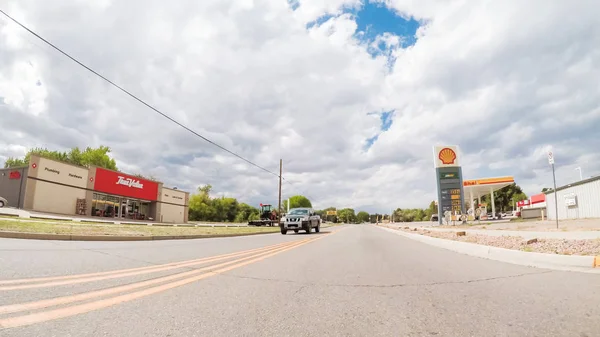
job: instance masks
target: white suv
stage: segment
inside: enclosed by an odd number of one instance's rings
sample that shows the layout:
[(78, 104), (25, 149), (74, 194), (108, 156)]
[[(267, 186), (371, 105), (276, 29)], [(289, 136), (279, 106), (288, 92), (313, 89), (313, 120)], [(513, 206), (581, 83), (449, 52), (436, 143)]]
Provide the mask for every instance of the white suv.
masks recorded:
[(306, 231), (308, 235), (314, 227), (316, 233), (320, 232), (320, 227), (321, 221), (320, 216), (315, 213), (313, 209), (309, 208), (292, 208), (285, 216), (281, 218), (280, 228), (282, 234), (286, 235), (288, 230), (294, 230), (295, 233), (298, 233), (301, 229)]

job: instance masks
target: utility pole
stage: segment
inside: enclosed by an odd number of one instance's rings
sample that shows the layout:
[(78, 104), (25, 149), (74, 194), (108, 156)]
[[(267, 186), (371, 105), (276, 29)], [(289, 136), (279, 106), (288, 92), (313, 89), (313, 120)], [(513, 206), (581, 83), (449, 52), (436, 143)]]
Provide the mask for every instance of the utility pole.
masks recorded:
[(280, 168), (279, 181), (278, 200), (278, 222), (280, 222), (281, 216), (281, 201), (282, 183), (282, 159), (280, 159)]

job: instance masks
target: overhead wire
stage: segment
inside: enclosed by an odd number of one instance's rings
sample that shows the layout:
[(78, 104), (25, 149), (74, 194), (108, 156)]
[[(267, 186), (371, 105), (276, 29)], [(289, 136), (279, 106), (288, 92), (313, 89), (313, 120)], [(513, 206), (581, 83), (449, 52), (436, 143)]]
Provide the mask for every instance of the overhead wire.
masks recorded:
[(171, 117), (143, 100), (96, 71), (81, 62), (32, 30), (11, 16), (1, 9), (0, 12), (9, 19), (31, 34), (51, 47), (63, 55), (87, 70), (100, 78), (142, 104), (175, 124), (214, 146), (232, 155), (257, 168), (275, 176), (279, 178), (279, 174), (269, 170), (255, 163), (211, 140)]
[[(173, 123), (212, 145), (226, 152), (263, 171), (273, 175), (279, 178), (279, 174), (255, 163), (211, 140), (168, 115), (122, 87), (69, 54), (20, 22), (1, 9), (0, 8), (0, 13), (29, 33), (66, 57), (77, 64), (116, 88), (153, 111)], [(293, 186), (295, 184), (282, 177), (281, 177), (283, 181)], [(304, 192), (306, 191), (299, 190), (302, 194), (307, 196), (310, 199), (314, 199)], [(37, 47), (41, 49), (41, 47), (36, 45)]]

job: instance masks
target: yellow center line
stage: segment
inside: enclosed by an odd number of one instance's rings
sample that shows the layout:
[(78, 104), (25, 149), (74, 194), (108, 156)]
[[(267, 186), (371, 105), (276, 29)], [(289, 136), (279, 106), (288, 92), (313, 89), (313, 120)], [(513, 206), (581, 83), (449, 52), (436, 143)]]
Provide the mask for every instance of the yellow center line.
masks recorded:
[(126, 272), (122, 272), (100, 276), (79, 278), (74, 278), (44, 283), (16, 285), (0, 287), (0, 291), (20, 290), (27, 289), (67, 285), (104, 280), (146, 274), (192, 266), (206, 263), (253, 253), (255, 252), (287, 245), (289, 242), (269, 246), (235, 253), (227, 254), (219, 256), (203, 258), (189, 262), (163, 265), (148, 269)]
[(241, 258), (223, 263), (189, 271), (175, 274), (158, 278), (100, 290), (71, 295), (55, 298), (16, 304), (0, 306), (0, 314), (5, 314), (23, 311), (34, 310), (81, 301), (133, 290), (147, 286), (161, 283), (199, 274), (210, 270), (232, 264), (281, 249), (287, 247), (292, 246), (312, 239), (306, 239), (302, 240), (290, 242), (283, 246), (270, 248), (261, 252), (255, 252), (252, 256)]
[[(95, 277), (142, 271), (146, 271), (153, 272), (154, 270), (166, 267), (186, 265), (190, 263), (203, 262), (210, 259), (232, 257), (242, 253), (248, 253), (270, 247), (274, 247), (284, 245), (290, 242), (283, 242), (285, 243), (276, 244), (269, 246), (252, 249), (244, 251), (224, 254), (211, 257), (207, 257), (198, 259), (188, 260), (158, 265), (149, 266), (126, 269), (108, 271), (102, 272), (82, 274), (35, 278), (8, 280), (4, 280), (0, 281), (0, 285), (7, 285), (23, 283), (31, 283), (49, 281), (56, 281)], [(10, 290), (10, 287), (0, 287), (0, 290)]]
[(203, 268), (204, 270), (219, 268), (208, 272), (165, 284), (126, 294), (82, 304), (26, 315), (2, 319), (0, 319), (0, 328), (10, 328), (38, 323), (76, 315), (112, 306), (144, 297), (188, 284), (196, 281), (223, 273), (227, 271), (251, 264), (292, 249), (296, 248), (323, 238), (329, 235), (324, 235), (320, 237), (307, 239), (301, 241), (297, 241), (291, 245), (277, 248), (273, 250), (237, 260), (224, 263), (214, 266)]

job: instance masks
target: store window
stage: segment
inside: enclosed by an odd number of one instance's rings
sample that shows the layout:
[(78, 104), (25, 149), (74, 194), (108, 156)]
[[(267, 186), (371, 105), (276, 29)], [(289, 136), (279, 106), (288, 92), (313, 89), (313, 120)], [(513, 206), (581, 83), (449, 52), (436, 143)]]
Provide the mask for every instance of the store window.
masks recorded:
[(119, 217), (119, 208), (120, 198), (106, 195), (98, 193), (94, 193), (92, 203), (92, 216), (105, 217)]
[(146, 201), (143, 201), (135, 199), (129, 199), (123, 202), (123, 213), (122, 217), (125, 217), (129, 219), (140, 220), (144, 220), (148, 218), (149, 211), (150, 207), (150, 203)]
[(140, 208), (139, 210), (141, 217), (142, 220), (148, 219), (150, 216), (149, 217), (150, 211), (150, 202), (145, 201), (141, 201), (140, 204)]
[(91, 212), (92, 216), (104, 216), (104, 214), (106, 206), (106, 196), (101, 194), (95, 193), (93, 194), (92, 207)]
[(93, 193), (92, 208), (92, 216), (105, 217), (121, 218), (137, 220), (144, 220), (149, 219), (150, 206), (151, 202), (135, 199), (123, 198), (97, 193)]

